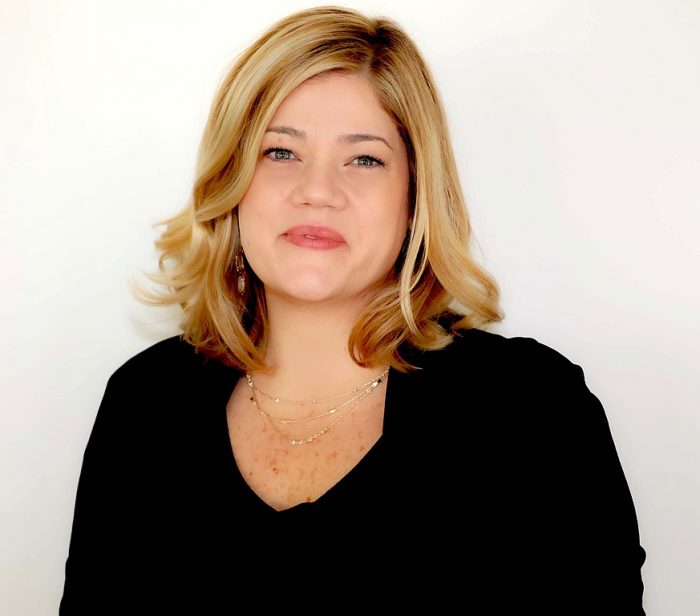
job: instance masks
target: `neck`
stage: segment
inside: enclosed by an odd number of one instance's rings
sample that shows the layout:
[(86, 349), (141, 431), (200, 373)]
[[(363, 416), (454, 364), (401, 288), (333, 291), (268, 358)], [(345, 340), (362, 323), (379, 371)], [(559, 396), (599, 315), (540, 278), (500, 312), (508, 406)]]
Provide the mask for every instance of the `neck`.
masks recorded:
[(268, 293), (267, 298), (269, 333), (267, 360), (272, 369), (272, 373), (256, 375), (255, 382), (263, 389), (274, 395), (290, 399), (305, 399), (326, 397), (350, 389), (380, 374), (386, 366), (366, 368), (357, 365), (351, 358), (348, 347), (348, 338), (361, 308), (361, 303), (353, 304), (348, 302), (315, 304), (296, 302)]

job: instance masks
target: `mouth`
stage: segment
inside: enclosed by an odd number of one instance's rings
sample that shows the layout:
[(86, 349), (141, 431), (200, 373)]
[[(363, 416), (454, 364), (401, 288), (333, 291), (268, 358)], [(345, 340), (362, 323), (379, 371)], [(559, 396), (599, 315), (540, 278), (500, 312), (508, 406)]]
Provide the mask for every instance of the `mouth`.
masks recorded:
[(327, 227), (308, 225), (294, 226), (282, 234), (286, 240), (295, 245), (300, 247), (325, 250), (339, 247), (345, 243), (344, 237), (334, 229)]

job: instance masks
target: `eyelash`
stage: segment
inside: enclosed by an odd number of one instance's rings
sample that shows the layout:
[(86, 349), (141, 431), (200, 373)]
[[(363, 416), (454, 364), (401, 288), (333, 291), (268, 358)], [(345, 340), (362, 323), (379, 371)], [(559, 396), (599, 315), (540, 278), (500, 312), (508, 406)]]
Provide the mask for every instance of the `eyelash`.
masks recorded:
[[(385, 164), (385, 162), (375, 156), (365, 155), (360, 155), (354, 158), (363, 158), (368, 159), (376, 163), (371, 165), (354, 165), (361, 168), (374, 168), (383, 167)], [(273, 152), (279, 151), (293, 153), (292, 151), (286, 148), (274, 147), (269, 147), (264, 150), (263, 155), (266, 156)], [(285, 162), (290, 159), (278, 159), (272, 158), (273, 162)]]

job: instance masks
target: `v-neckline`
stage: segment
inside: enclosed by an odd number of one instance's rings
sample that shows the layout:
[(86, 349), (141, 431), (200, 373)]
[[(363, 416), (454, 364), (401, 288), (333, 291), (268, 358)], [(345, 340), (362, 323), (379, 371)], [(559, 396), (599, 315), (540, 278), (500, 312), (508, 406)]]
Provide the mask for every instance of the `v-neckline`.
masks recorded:
[(360, 470), (374, 458), (384, 448), (387, 438), (387, 426), (391, 432), (392, 425), (391, 411), (395, 390), (392, 384), (398, 374), (391, 366), (387, 376), (383, 418), (382, 423), (382, 433), (374, 443), (348, 472), (316, 499), (309, 502), (302, 502), (281, 510), (277, 510), (259, 496), (244, 478), (235, 456), (230, 436), (227, 406), (232, 394), (240, 379), (245, 377), (241, 371), (235, 371), (238, 377), (230, 388), (227, 388), (228, 394), (225, 398), (226, 402), (223, 406), (223, 430), (226, 444), (226, 454), (231, 475), (248, 497), (255, 501), (258, 508), (273, 514), (293, 514), (301, 510), (307, 510), (326, 503), (339, 491), (360, 474)]

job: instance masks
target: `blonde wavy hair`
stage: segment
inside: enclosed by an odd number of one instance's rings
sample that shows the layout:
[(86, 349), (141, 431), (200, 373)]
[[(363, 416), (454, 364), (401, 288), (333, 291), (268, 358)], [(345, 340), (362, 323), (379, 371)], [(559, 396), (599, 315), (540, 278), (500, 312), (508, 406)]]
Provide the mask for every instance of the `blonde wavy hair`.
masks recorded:
[[(245, 294), (237, 294), (235, 256), (240, 248), (236, 210), (252, 179), (263, 135), (279, 105), (293, 89), (309, 78), (333, 70), (361, 74), (370, 81), (384, 110), (392, 117), (405, 144), (409, 160), (411, 228), (395, 265), (357, 319), (347, 344), (352, 357), (360, 366), (390, 365), (403, 372), (414, 367), (400, 353), (403, 343), (425, 350), (444, 348), (458, 330), (480, 327), (505, 318), (499, 306), (499, 289), (495, 279), (470, 257), (471, 228), (455, 164), (442, 103), (429, 68), (415, 44), (396, 22), (383, 17), (371, 18), (348, 8), (325, 6), (297, 12), (276, 23), (238, 57), (217, 89), (199, 147), (193, 190), (188, 204), (177, 214), (153, 225), (166, 227), (154, 243), (159, 254), (158, 271), (145, 276), (166, 288), (166, 292), (149, 291), (132, 282), (132, 290), (140, 302), (156, 306), (179, 304), (185, 314), (180, 324), (184, 339), (201, 352), (244, 370), (265, 370), (268, 325), (264, 287), (253, 271), (248, 270)], [(446, 313), (453, 315), (447, 322), (438, 318)]]

